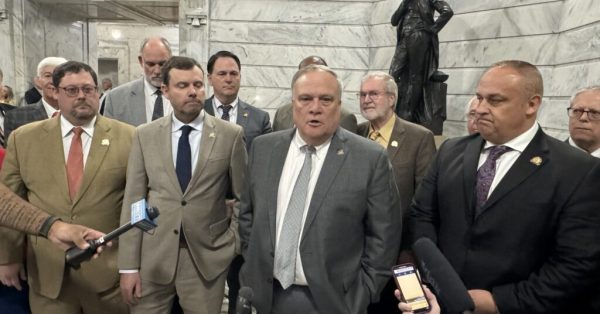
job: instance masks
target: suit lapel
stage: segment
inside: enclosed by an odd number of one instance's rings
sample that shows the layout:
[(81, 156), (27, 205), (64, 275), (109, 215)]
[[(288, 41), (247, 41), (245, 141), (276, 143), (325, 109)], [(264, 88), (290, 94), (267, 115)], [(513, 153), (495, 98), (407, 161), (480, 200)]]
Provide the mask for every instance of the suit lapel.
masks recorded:
[(69, 195), (67, 175), (66, 174), (66, 163), (64, 153), (60, 123), (60, 119), (52, 119), (44, 122), (44, 127), (45, 133), (41, 135), (40, 141), (41, 151), (46, 152), (44, 159), (44, 163), (56, 166), (48, 167), (48, 175), (59, 185), (61, 193), (60, 197), (63, 199), (65, 204), (70, 204), (71, 200)]
[(129, 105), (132, 106), (133, 116), (132, 118), (138, 120), (139, 124), (147, 123), (146, 103), (144, 91), (144, 78), (142, 77), (139, 81), (139, 83), (134, 86), (131, 90), (130, 97), (130, 101)]
[(202, 133), (201, 140), (200, 138), (199, 154), (195, 170), (193, 174), (187, 189), (184, 195), (189, 191), (191, 187), (195, 186), (201, 175), (203, 170), (206, 165), (209, 158), (212, 153), (217, 136), (222, 136), (218, 132), (214, 121), (215, 117), (209, 115), (205, 115), (204, 117)]
[(160, 119), (157, 137), (156, 142), (157, 140), (158, 145), (156, 146), (161, 148), (159, 154), (160, 158), (166, 169), (166, 174), (171, 182), (170, 186), (172, 186), (175, 193), (181, 193), (178, 195), (183, 195), (179, 183), (176, 172), (175, 167), (173, 160), (172, 143), (172, 114), (167, 116)]
[(204, 104), (204, 108), (203, 108), (205, 112), (212, 116), (215, 116), (213, 105), (213, 99), (214, 95), (206, 100)]
[(404, 134), (405, 130), (404, 124), (402, 122), (399, 118), (395, 117), (395, 121), (387, 149), (389, 158), (390, 160), (394, 160), (399, 152), (404, 140), (406, 138)]
[(467, 203), (467, 215), (468, 221), (472, 221), (475, 214), (474, 201), (475, 189), (476, 185), (477, 169), (480, 155), (484, 142), (482, 138), (478, 136), (468, 143), (463, 156), (463, 164), (464, 194), (464, 198)]
[[(266, 195), (269, 220), (269, 225), (272, 244), (272, 248), (275, 248), (276, 230), (277, 202), (277, 198), (280, 180), (283, 168), (292, 139), (295, 133), (295, 129), (290, 129), (283, 133), (274, 144), (271, 151), (270, 162), (269, 164), (272, 165), (268, 170), (267, 182), (269, 183), (269, 193)], [(255, 156), (252, 158), (260, 158), (260, 156)]]
[(240, 125), (245, 131), (247, 126), (249, 118), (249, 114), (248, 105), (240, 100), (238, 100), (238, 104), (237, 117), (236, 124)]
[(345, 144), (346, 139), (342, 129), (339, 126), (331, 141), (330, 146), (313, 192), (312, 198), (309, 207), (302, 237), (303, 238), (316, 216), (321, 207), (322, 203), (328, 194), (329, 190), (333, 183), (348, 154), (351, 153), (348, 149)]

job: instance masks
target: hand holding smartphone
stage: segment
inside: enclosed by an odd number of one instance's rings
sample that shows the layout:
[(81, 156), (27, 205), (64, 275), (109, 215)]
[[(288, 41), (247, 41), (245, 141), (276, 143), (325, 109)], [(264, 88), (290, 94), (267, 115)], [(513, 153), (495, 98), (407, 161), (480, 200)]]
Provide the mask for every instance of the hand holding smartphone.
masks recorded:
[(402, 295), (402, 301), (410, 305), (414, 313), (424, 313), (429, 311), (431, 307), (425, 295), (425, 293), (422, 287), (421, 282), (415, 267), (413, 264), (403, 264), (392, 267), (392, 270), (396, 284)]

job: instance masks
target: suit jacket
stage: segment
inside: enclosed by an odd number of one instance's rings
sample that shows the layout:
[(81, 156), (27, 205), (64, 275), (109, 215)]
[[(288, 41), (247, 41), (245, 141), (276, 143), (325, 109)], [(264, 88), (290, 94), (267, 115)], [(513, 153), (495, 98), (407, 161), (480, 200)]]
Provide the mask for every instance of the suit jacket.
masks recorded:
[(25, 103), (28, 104), (33, 104), (38, 102), (41, 101), (42, 97), (42, 96), (38, 90), (34, 87), (31, 88), (25, 92), (24, 97)]
[(584, 308), (589, 305), (588, 293), (597, 293), (600, 274), (600, 198), (597, 190), (600, 179), (600, 161), (547, 135), (540, 129), (533, 139), (490, 195), (489, 199), (476, 214), (474, 208), (477, 165), (484, 141), (478, 134), (446, 141), (440, 148), (413, 201), (410, 224), (412, 238), (428, 237), (435, 241), (460, 276), (468, 289), (483, 289), (491, 291), (500, 313), (592, 313)]
[[(278, 131), (292, 128), (294, 127), (293, 116), (293, 110), (292, 103), (290, 103), (279, 107), (276, 111), (273, 122), (273, 131)], [(356, 116), (349, 111), (342, 107), (341, 112), (340, 126), (345, 129), (353, 133), (357, 133), (357, 123)]]
[[(401, 219), (398, 194), (387, 155), (379, 145), (339, 128), (333, 137), (311, 199), (299, 248), (303, 267), (310, 290), (320, 313), (336, 314), (365, 313), (368, 304), (377, 300), (381, 291), (391, 275), (390, 270), (397, 256), (401, 235)], [(296, 129), (266, 134), (256, 139), (251, 150), (248, 168), (248, 184), (242, 199), (239, 222), (243, 256), (245, 261), (240, 274), (241, 285), (251, 287), (254, 292), (253, 304), (260, 313), (270, 313), (272, 302), (277, 203), (277, 197), (280, 178), (290, 144)]]
[(22, 106), (15, 109), (7, 112), (5, 116), (4, 128), (5, 134), (5, 138), (8, 139), (10, 134), (19, 127), (32, 122), (37, 121), (44, 120), (48, 118), (48, 116), (45, 110), (41, 99), (37, 103), (29, 105)]
[(104, 116), (116, 119), (134, 126), (136, 126), (147, 123), (144, 87), (144, 77), (127, 83), (110, 90), (106, 95), (103, 102)]
[[(236, 124), (240, 125), (244, 129), (246, 147), (249, 152), (253, 140), (255, 137), (272, 132), (270, 121), (270, 118), (267, 112), (239, 100), (236, 120)], [(205, 112), (213, 116), (215, 115), (214, 110), (213, 101), (214, 95), (205, 101), (204, 107)]]
[(167, 284), (172, 282), (176, 272), (180, 237), (179, 233), (182, 228), (194, 262), (201, 275), (209, 282), (224, 272), (239, 249), (239, 243), (237, 229), (237, 215), (226, 208), (225, 200), (226, 192), (231, 191), (235, 199), (239, 200), (247, 158), (241, 127), (221, 120), (209, 115), (205, 115), (197, 165), (185, 193), (181, 192), (174, 166), (171, 147), (171, 133), (172, 116), (163, 117), (138, 128), (131, 151), (127, 183), (121, 218), (124, 223), (130, 221), (130, 204), (145, 198), (150, 206), (158, 207), (160, 214), (157, 219), (158, 227), (150, 234), (136, 230), (132, 230), (120, 238), (119, 269), (139, 269), (141, 277), (145, 280), (160, 284)]
[[(117, 121), (98, 116), (96, 122), (89, 153), (85, 166), (83, 180), (78, 194), (72, 202), (69, 196), (60, 123), (60, 118), (54, 118), (29, 124), (20, 128), (10, 137), (6, 158), (0, 174), (0, 179), (13, 191), (37, 207), (68, 222), (84, 225), (106, 233), (118, 227), (120, 210), (122, 202), (128, 154), (134, 129)], [(65, 253), (45, 239), (31, 235), (28, 240), (27, 259), (28, 282), (31, 288), (38, 293), (49, 298), (56, 298), (60, 292), (65, 270)], [(71, 272), (73, 280), (79, 280), (93, 291), (99, 292), (108, 290), (118, 284), (119, 277), (116, 265), (116, 245), (102, 253), (100, 258), (82, 264), (79, 270)], [(21, 262), (22, 258), (24, 234), (4, 229), (0, 237), (0, 264)]]

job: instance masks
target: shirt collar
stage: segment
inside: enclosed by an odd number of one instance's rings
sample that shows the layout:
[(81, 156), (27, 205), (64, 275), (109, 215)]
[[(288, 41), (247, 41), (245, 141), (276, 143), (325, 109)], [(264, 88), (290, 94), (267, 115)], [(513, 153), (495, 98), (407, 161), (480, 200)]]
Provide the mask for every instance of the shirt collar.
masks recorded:
[(188, 125), (195, 129), (196, 130), (201, 130), (203, 125), (204, 115), (204, 110), (201, 110), (201, 111), (197, 117), (192, 121), (190, 123), (186, 124), (182, 122), (176, 118), (174, 112), (172, 115), (172, 132), (176, 132), (180, 130), (184, 125)]
[(380, 137), (387, 143), (390, 141), (393, 128), (396, 120), (394, 115), (393, 114), (379, 130), (375, 130), (372, 125), (373, 124), (369, 123), (370, 127), (369, 128), (369, 136), (375, 131), (379, 132)]
[(46, 100), (42, 97), (42, 103), (45, 111), (48, 117), (52, 117), (53, 113), (57, 111), (59, 111), (60, 110), (56, 109), (49, 104), (48, 104)]
[[(216, 96), (213, 95), (213, 101), (216, 109), (223, 105)], [(237, 96), (233, 102), (229, 104), (232, 108), (233, 109), (235, 109), (238, 103), (239, 99)]]
[[(569, 137), (568, 142), (570, 145), (585, 152), (585, 153), (589, 153), (587, 151), (581, 148), (575, 143), (571, 137)], [(590, 153), (593, 157), (600, 158), (600, 148)]]
[[(322, 144), (317, 146), (315, 146), (315, 154), (318, 159), (324, 158), (329, 147), (331, 142), (332, 136)], [(302, 138), (299, 133), (297, 129), (296, 130), (291, 144), (295, 146), (299, 151), (303, 145), (308, 145)]]
[(145, 90), (147, 94), (152, 95), (154, 95), (158, 88), (154, 86), (147, 81), (145, 77), (143, 77), (144, 87)]
[[(510, 148), (515, 151), (522, 153), (529, 144), (533, 139), (540, 128), (537, 121), (530, 129), (509, 141), (500, 145), (505, 146)], [(497, 146), (497, 144), (493, 144), (487, 140), (484, 146), (484, 150), (485, 150), (493, 146)]]
[[(70, 133), (75, 126), (68, 121), (63, 115), (60, 115), (61, 130), (62, 136), (63, 138), (70, 134)], [(97, 118), (95, 115), (94, 118), (89, 122), (81, 126), (81, 127), (86, 134), (91, 137), (93, 136), (94, 126)]]

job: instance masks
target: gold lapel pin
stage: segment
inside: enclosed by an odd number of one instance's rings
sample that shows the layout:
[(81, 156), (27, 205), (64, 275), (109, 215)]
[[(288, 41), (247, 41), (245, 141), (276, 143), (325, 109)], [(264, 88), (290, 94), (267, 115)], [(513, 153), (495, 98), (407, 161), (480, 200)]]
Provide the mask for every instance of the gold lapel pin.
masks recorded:
[(394, 147), (398, 147), (398, 142), (394, 140), (394, 141), (391, 142), (391, 146)]
[(101, 143), (102, 146), (109, 146), (110, 144), (109, 139), (103, 139)]
[(244, 112), (243, 115), (243, 117), (247, 118), (248, 117), (248, 113), (246, 112)]
[(216, 133), (212, 132), (209, 134), (209, 138), (215, 138), (215, 134)]
[(337, 151), (337, 155), (344, 155), (344, 150), (342, 149), (338, 149)]
[(541, 165), (542, 161), (542, 158), (538, 156), (536, 156), (532, 158), (531, 157), (530, 162), (533, 164), (537, 166)]

